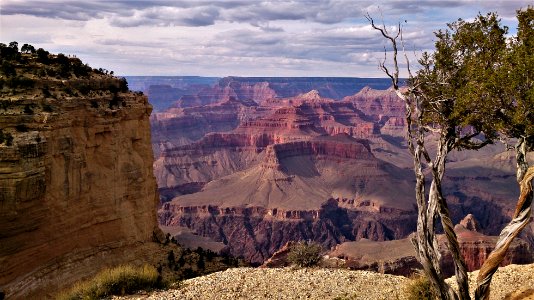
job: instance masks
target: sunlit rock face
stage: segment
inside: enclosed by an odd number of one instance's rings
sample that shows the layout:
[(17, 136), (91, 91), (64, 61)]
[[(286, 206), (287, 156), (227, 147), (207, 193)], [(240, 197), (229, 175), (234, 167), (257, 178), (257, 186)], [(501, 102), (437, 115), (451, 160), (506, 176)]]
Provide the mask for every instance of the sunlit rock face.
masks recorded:
[[(93, 275), (103, 267), (140, 260), (145, 247), (152, 239), (153, 232), (157, 225), (155, 212), (157, 203), (156, 184), (152, 169), (153, 157), (150, 142), (149, 116), (152, 110), (145, 96), (128, 92), (121, 92), (119, 79), (94, 74), (84, 79), (57, 80), (53, 78), (35, 81), (35, 89), (17, 90), (8, 97), (12, 99), (9, 106), (1, 111), (0, 125), (4, 132), (10, 132), (14, 138), (11, 145), (0, 144), (0, 287), (9, 299), (47, 298), (74, 281)], [(88, 94), (75, 92), (85, 86)]]
[[(354, 94), (337, 100), (325, 96), (318, 90), (311, 90), (295, 96), (270, 98), (251, 93), (246, 100), (235, 93), (215, 96), (208, 105), (169, 109), (152, 117), (156, 157), (154, 169), (161, 195), (161, 206), (158, 213), (160, 223), (167, 226), (187, 227), (199, 234), (225, 244), (232, 255), (244, 257), (254, 263), (261, 263), (289, 241), (314, 240), (329, 248), (343, 242), (364, 239), (383, 241), (405, 238), (415, 230), (415, 214), (413, 163), (404, 141), (404, 104), (391, 89), (378, 90), (365, 88)], [(451, 152), (443, 184), (454, 222), (458, 223), (466, 214), (471, 213), (479, 220), (478, 227), (481, 234), (496, 235), (510, 218), (517, 192), (511, 155), (501, 146), (491, 146), (478, 151)], [(436, 144), (429, 139), (428, 150), (433, 151)], [(527, 230), (525, 240), (530, 241), (531, 232)], [(236, 87), (244, 86), (228, 80)]]

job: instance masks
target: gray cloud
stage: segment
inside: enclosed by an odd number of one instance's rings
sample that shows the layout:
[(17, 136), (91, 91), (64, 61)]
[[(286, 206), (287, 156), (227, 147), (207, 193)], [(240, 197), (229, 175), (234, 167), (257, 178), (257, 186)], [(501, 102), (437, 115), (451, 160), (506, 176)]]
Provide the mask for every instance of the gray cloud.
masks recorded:
[(478, 12), (497, 11), (512, 27), (515, 10), (526, 5), (530, 1), (416, 1), (412, 0), (370, 1), (331, 0), (279, 1), (242, 0), (120, 1), (2, 0), (1, 42), (15, 40), (36, 44), (51, 51), (76, 54), (97, 67), (104, 67), (125, 74), (252, 75), (271, 75), (288, 76), (292, 75), (383, 76), (376, 67), (378, 59), (383, 58), (385, 41), (376, 31), (372, 30), (363, 15), (368, 12), (378, 20), (383, 16), (387, 25), (394, 25), (401, 21), (405, 27), (404, 35), (409, 50), (432, 50), (434, 31), (459, 18), (472, 19)]
[(181, 8), (165, 6), (166, 7), (151, 7), (140, 11), (136, 11), (130, 16), (122, 16), (111, 18), (110, 24), (113, 26), (124, 27), (132, 27), (145, 25), (150, 26), (206, 26), (214, 24), (219, 15), (219, 10), (215, 7), (209, 6), (186, 8)]

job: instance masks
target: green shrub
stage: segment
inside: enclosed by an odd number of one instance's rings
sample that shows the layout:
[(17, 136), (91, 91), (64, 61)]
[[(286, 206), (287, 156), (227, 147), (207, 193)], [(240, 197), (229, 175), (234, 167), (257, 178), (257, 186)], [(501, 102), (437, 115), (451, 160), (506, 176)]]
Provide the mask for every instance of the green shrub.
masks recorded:
[(406, 295), (408, 300), (427, 300), (438, 299), (437, 295), (434, 290), (428, 278), (424, 276), (420, 275), (413, 278), (409, 283), (406, 288)]
[(95, 277), (88, 281), (76, 283), (71, 289), (58, 295), (57, 299), (66, 300), (89, 299), (100, 299), (114, 295), (119, 295), (132, 294), (138, 291), (164, 287), (158, 272), (155, 267), (147, 265), (140, 267), (134, 267), (129, 265), (125, 265), (110, 269), (107, 269), (97, 274)]
[(46, 103), (41, 105), (43, 106), (42, 107), (43, 111), (48, 112), (53, 112), (53, 108), (50, 104)]
[(310, 267), (318, 265), (322, 258), (321, 253), (323, 248), (318, 244), (314, 242), (300, 242), (292, 246), (288, 254), (288, 261), (293, 264), (300, 267)]
[(8, 146), (12, 146), (13, 142), (13, 136), (9, 133), (4, 133), (1, 128), (0, 131), (0, 144), (4, 144)]

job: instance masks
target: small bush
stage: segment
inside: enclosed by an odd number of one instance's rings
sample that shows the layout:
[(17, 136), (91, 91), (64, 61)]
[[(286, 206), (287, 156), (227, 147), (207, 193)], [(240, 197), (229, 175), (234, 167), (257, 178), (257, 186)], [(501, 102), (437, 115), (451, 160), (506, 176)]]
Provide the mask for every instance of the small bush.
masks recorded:
[(319, 244), (312, 242), (300, 242), (292, 246), (288, 254), (288, 261), (293, 264), (300, 267), (310, 267), (318, 265), (322, 258), (321, 254), (322, 248)]
[(406, 289), (406, 295), (408, 300), (427, 300), (438, 299), (437, 295), (434, 290), (428, 278), (424, 276), (420, 275), (413, 278), (407, 286)]
[(50, 104), (44, 103), (46, 104), (42, 104), (42, 107), (43, 111), (48, 112), (53, 112), (53, 108)]
[(129, 265), (103, 270), (89, 281), (77, 283), (68, 291), (58, 295), (57, 299), (66, 300), (89, 299), (100, 299), (114, 295), (119, 295), (132, 294), (138, 291), (164, 287), (158, 272), (155, 267), (147, 265), (138, 268)]
[(0, 131), (0, 144), (4, 144), (8, 146), (12, 146), (14, 137), (9, 133), (4, 133), (1, 128)]

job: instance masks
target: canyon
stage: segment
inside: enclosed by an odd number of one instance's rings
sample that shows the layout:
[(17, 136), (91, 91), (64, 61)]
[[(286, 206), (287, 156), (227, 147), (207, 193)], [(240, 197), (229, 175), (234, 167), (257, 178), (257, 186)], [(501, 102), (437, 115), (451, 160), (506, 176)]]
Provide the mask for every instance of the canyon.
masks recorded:
[[(412, 163), (404, 141), (404, 105), (391, 89), (364, 87), (350, 94), (341, 95), (319, 90), (302, 91), (289, 88), (281, 92), (274, 89), (272, 82), (228, 77), (221, 80), (208, 90), (176, 101), (165, 111), (153, 113), (151, 120), (155, 158), (154, 170), (160, 193), (159, 223), (167, 227), (186, 228), (194, 233), (224, 245), (224, 251), (255, 264), (261, 264), (290, 241), (311, 240), (318, 242), (326, 249), (332, 249), (341, 243), (361, 240), (384, 241), (404, 239), (415, 230), (416, 211), (414, 201)], [(500, 145), (492, 145), (475, 152), (461, 151), (450, 154), (447, 174), (443, 183), (454, 222), (458, 223), (469, 213), (479, 219), (481, 235), (497, 235), (510, 218), (518, 192), (514, 176), (513, 155)], [(534, 246), (532, 228), (527, 228), (522, 236), (528, 248)], [(430, 149), (436, 145), (429, 141)]]
[[(345, 267), (355, 270), (365, 270), (388, 274), (409, 276), (418, 270), (422, 271), (422, 265), (418, 262), (414, 248), (411, 241), (412, 236), (404, 239), (377, 242), (366, 239), (343, 243), (336, 246), (333, 250), (328, 252), (328, 257), (343, 259)], [(454, 229), (459, 241), (460, 251), (465, 259), (467, 271), (474, 271), (479, 269), (494, 248), (498, 238), (497, 236), (489, 236), (479, 232), (480, 227), (473, 214), (468, 214)], [(521, 239), (516, 239), (512, 243), (501, 265), (516, 264), (528, 264), (534, 262), (534, 252), (529, 244)], [(453, 260), (450, 252), (448, 251), (446, 237), (440, 233), (438, 240), (440, 255), (440, 264), (444, 275), (448, 277), (455, 275)]]
[[(206, 248), (216, 252), (242, 258), (254, 265), (261, 264), (286, 245), (299, 240), (314, 240), (333, 256), (345, 258), (355, 268), (375, 268), (376, 262), (363, 261), (350, 253), (366, 245), (394, 245), (408, 250), (407, 238), (415, 230), (416, 218), (411, 161), (404, 142), (404, 107), (384, 79), (340, 78), (272, 78), (134, 77), (130, 83), (131, 89), (142, 90), (157, 107), (155, 113), (142, 92), (130, 92), (125, 80), (85, 66), (76, 58), (50, 54), (47, 62), (37, 61), (28, 54), (16, 68), (17, 77), (2, 77), (0, 111), (0, 291), (9, 298), (53, 297), (55, 292), (106, 267), (127, 263), (160, 263), (167, 250), (154, 241), (165, 241), (162, 229), (185, 246)], [(510, 218), (517, 195), (512, 154), (499, 145), (493, 145), (476, 152), (456, 152), (451, 154), (443, 183), (455, 224), (469, 214), (479, 221), (465, 222), (457, 228), (472, 268), (476, 268), (490, 250), (496, 235)], [(534, 241), (534, 227), (530, 225), (515, 244), (509, 262), (528, 263)], [(410, 253), (400, 260), (376, 270), (401, 269)]]
[(313, 90), (318, 90), (323, 96), (338, 100), (354, 94), (366, 86), (381, 89), (387, 88), (390, 84), (389, 79), (379, 78), (300, 77), (239, 77), (231, 76), (222, 78), (212, 77), (186, 76), (126, 76), (131, 90), (140, 91), (147, 94), (156, 112), (161, 112), (171, 107), (189, 107), (209, 104), (233, 97), (239, 100), (247, 100), (252, 99), (259, 101), (276, 97), (281, 98), (293, 96)]

